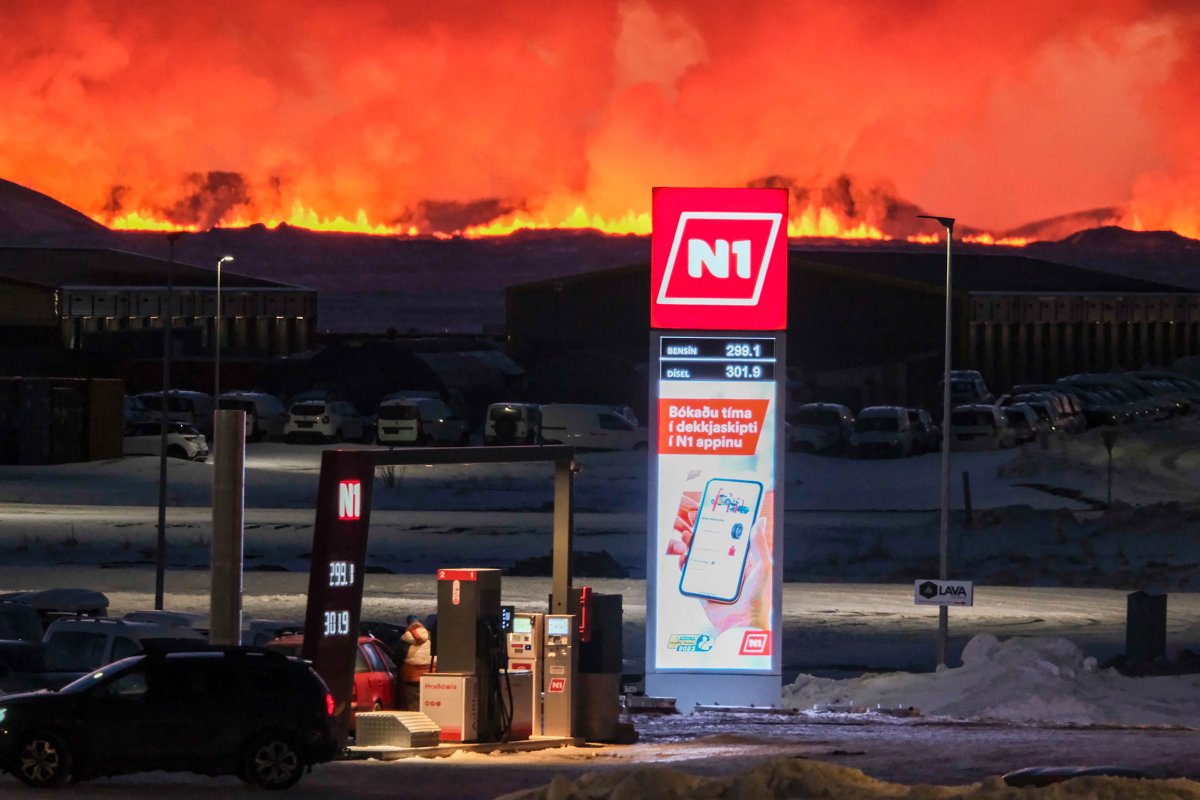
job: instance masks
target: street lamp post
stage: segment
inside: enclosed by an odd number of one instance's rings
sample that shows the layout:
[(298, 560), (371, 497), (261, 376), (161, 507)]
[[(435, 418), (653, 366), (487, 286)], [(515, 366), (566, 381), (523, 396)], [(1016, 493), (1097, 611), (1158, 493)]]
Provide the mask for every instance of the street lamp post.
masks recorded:
[(214, 413), (219, 406), (220, 388), (220, 341), (222, 320), (221, 311), (221, 268), (224, 263), (235, 261), (233, 256), (225, 255), (216, 264), (216, 299), (214, 323)]
[(168, 253), (166, 281), (165, 310), (161, 311), (163, 318), (163, 365), (160, 401), (160, 442), (158, 504), (158, 517), (156, 547), (155, 609), (162, 610), (164, 601), (165, 568), (168, 430), (169, 426), (169, 392), (172, 349), (173, 282), (174, 250), (176, 242), (182, 236), (181, 232), (167, 233)]
[[(950, 396), (950, 379), (952, 352), (952, 294), (951, 246), (954, 218), (931, 215), (918, 215), (919, 218), (935, 220), (946, 229), (945, 309), (942, 434), (939, 557), (939, 580), (948, 580), (948, 537), (950, 493), (950, 421), (951, 417)], [(946, 663), (948, 631), (948, 607), (941, 604), (939, 611), (937, 654), (937, 663), (940, 667)]]

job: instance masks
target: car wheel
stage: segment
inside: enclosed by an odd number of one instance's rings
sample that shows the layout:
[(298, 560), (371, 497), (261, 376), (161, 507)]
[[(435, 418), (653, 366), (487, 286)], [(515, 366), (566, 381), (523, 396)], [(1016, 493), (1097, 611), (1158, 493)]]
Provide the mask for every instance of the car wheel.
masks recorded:
[(178, 445), (173, 445), (168, 447), (167, 455), (172, 458), (187, 459), (188, 457), (186, 450), (182, 447)]
[(286, 789), (296, 784), (302, 776), (306, 766), (299, 750), (289, 736), (277, 734), (269, 734), (257, 738), (247, 750), (244, 759), (242, 777), (248, 783), (259, 788), (271, 790)]
[(342, 443), (344, 440), (343, 431), (339, 428), (332, 437), (332, 441), (336, 443)]
[(14, 770), (17, 778), (30, 787), (41, 788), (58, 786), (70, 779), (72, 762), (70, 751), (63, 740), (56, 735), (45, 733), (31, 733), (24, 736), (17, 747)]

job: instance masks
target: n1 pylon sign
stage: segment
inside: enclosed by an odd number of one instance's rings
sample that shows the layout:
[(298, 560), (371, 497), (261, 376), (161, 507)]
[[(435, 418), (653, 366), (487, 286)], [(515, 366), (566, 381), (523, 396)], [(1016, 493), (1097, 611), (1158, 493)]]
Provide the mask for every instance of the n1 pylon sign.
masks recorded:
[(707, 330), (778, 330), (786, 328), (787, 198), (786, 190), (654, 188), (653, 200), (651, 328)]
[(787, 193), (783, 190), (655, 189), (651, 300), (653, 328), (651, 339), (651, 362), (657, 375), (651, 382), (651, 440), (654, 444), (648, 538), (647, 625), (647, 693), (677, 697), (677, 707), (686, 713), (695, 702), (735, 705), (779, 705), (781, 672), (782, 476), (785, 334), (773, 332), (786, 326), (787, 295), (786, 252)]

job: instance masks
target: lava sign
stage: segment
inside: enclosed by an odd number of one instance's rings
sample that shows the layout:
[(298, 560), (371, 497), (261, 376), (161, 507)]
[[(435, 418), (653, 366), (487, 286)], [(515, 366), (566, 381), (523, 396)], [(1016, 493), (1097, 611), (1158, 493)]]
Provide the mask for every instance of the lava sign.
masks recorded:
[(655, 188), (653, 198), (652, 281), (651, 327), (656, 328), (678, 328), (698, 330), (779, 330), (786, 327), (787, 232), (786, 228), (787, 190)]
[(973, 606), (973, 581), (956, 581), (924, 579), (914, 581), (914, 605), (938, 605)]

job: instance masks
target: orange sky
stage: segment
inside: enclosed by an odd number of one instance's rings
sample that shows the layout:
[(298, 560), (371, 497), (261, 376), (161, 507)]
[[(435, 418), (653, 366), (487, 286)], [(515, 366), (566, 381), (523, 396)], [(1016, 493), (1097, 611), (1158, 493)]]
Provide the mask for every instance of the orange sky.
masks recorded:
[(877, 0), (741, 2), (698, 0), (563, 0), (553, 3), (345, 1), (172, 2), (4, 0), (0, 13), (0, 176), (30, 186), (110, 224), (135, 212), (151, 220), (199, 226), (306, 218), (419, 233), (450, 232), (520, 217), (531, 221), (596, 220), (613, 230), (643, 228), (653, 185), (788, 185), (795, 216), (899, 236), (926, 229), (911, 222), (912, 204), (997, 232), (1035, 219), (1104, 206), (1120, 206), (1124, 225), (1200, 233), (1200, 4), (1191, 0), (1008, 0)]

